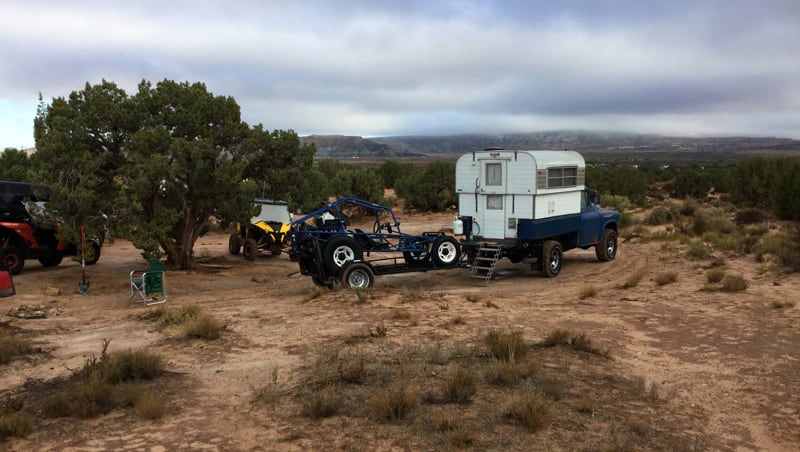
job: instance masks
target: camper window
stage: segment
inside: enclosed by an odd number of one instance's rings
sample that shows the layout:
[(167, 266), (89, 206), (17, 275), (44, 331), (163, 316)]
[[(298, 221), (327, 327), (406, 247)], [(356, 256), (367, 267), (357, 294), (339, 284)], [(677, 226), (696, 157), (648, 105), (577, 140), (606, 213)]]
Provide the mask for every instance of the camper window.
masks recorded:
[(503, 195), (486, 195), (486, 208), (490, 210), (503, 210)]
[(486, 163), (485, 169), (486, 173), (486, 186), (502, 186), (502, 165), (499, 163)]
[(570, 187), (577, 186), (577, 167), (560, 167), (556, 168), (548, 168), (547, 188), (553, 188)]

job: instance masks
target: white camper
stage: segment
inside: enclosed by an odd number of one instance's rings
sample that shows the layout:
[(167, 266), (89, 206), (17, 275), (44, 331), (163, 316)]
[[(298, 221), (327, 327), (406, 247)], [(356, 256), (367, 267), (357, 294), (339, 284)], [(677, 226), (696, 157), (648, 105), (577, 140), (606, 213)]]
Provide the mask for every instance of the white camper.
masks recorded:
[(585, 161), (579, 153), (571, 151), (529, 150), (486, 150), (463, 155), (456, 163), (456, 188), (459, 204), (459, 215), (474, 218), (473, 230), (476, 238), (496, 240), (513, 239), (517, 237), (517, 219), (536, 220), (581, 212), (581, 197), (585, 187)]

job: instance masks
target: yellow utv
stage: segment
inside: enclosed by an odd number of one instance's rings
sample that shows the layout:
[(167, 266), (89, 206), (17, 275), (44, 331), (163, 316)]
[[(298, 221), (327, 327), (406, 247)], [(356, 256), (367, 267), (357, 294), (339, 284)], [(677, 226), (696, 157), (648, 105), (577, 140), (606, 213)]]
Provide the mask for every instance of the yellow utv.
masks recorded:
[(288, 232), (291, 224), (291, 215), (288, 209), (288, 204), (284, 201), (279, 201), (263, 198), (255, 198), (254, 204), (260, 206), (260, 214), (250, 219), (250, 224), (244, 225), (236, 223), (236, 231), (230, 235), (229, 244), (229, 252), (233, 255), (237, 255), (241, 252), (247, 260), (254, 260), (260, 251), (269, 251), (273, 255), (280, 255), (284, 246), (288, 246), (289, 240)]

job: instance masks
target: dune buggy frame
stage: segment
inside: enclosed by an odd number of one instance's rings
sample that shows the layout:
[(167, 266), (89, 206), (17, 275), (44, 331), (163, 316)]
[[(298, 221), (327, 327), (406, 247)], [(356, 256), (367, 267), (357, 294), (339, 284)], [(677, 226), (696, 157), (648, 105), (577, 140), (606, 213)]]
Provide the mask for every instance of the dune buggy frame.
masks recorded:
[[(391, 208), (355, 198), (340, 198), (292, 222), (289, 232), (291, 246), (290, 257), (292, 261), (298, 262), (301, 274), (311, 276), (316, 285), (332, 288), (337, 282), (351, 289), (371, 287), (374, 283), (374, 276), (379, 275), (425, 271), (436, 269), (459, 267), (461, 260), (461, 247), (454, 237), (438, 232), (424, 232), (419, 235), (401, 233), (400, 224)], [(374, 218), (371, 231), (350, 228), (349, 215)], [(370, 257), (372, 253), (380, 253), (381, 258), (366, 260), (365, 256)]]

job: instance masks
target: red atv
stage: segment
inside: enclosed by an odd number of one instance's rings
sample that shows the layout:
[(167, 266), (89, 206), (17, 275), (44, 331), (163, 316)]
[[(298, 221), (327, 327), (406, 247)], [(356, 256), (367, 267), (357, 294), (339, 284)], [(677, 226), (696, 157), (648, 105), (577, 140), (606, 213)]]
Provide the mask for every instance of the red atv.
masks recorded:
[[(73, 256), (80, 253), (80, 245), (57, 239), (58, 224), (44, 226), (36, 224), (28, 211), (24, 202), (40, 202), (49, 198), (49, 191), (47, 187), (18, 182), (0, 181), (0, 264), (15, 276), (24, 269), (24, 260), (37, 258), (44, 267), (58, 266), (65, 256)], [(85, 263), (90, 266), (99, 260), (102, 243), (102, 237), (93, 236), (86, 241)]]

